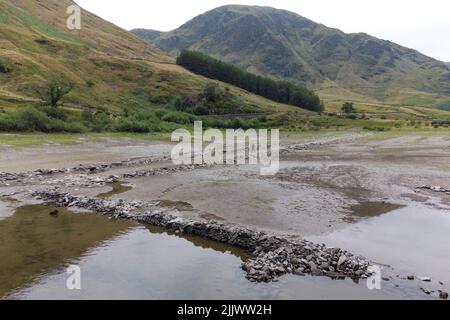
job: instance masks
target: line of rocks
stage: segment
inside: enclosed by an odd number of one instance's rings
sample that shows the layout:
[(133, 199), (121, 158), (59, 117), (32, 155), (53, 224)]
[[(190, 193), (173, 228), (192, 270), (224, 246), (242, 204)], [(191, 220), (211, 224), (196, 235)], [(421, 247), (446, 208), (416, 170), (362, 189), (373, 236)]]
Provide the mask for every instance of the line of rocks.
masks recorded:
[[(57, 169), (39, 169), (34, 171), (22, 173), (12, 173), (0, 172), (0, 183), (5, 183), (15, 181), (20, 181), (24, 179), (43, 176), (49, 176), (62, 173), (75, 173), (96, 174), (105, 172), (114, 168), (137, 166), (144, 166), (170, 160), (169, 155), (157, 158), (153, 157), (139, 157), (110, 163), (82, 164), (71, 168)], [(287, 153), (292, 153), (301, 150), (305, 150), (331, 143), (346, 142), (353, 140), (357, 138), (366, 136), (368, 134), (353, 134), (340, 137), (325, 138), (298, 144), (294, 144), (283, 147), (280, 151), (282, 154)], [(128, 178), (138, 176), (150, 176), (160, 174), (155, 169), (153, 174), (151, 169), (146, 171), (137, 171), (123, 177)], [(167, 169), (165, 173), (177, 172), (183, 170), (189, 170), (204, 167), (207, 165), (197, 165), (193, 166), (175, 167), (175, 169)]]
[(364, 134), (355, 134), (347, 135), (339, 137), (332, 137), (319, 139), (311, 141), (294, 144), (284, 147), (280, 150), (281, 154), (287, 154), (294, 153), (299, 151), (308, 150), (322, 146), (335, 143), (339, 143), (350, 142), (358, 138), (366, 137), (371, 135), (369, 132)]
[(39, 169), (31, 172), (19, 173), (12, 173), (0, 172), (0, 183), (2, 183), (8, 186), (8, 182), (21, 182), (21, 181), (26, 179), (35, 177), (48, 176), (60, 173), (65, 173), (69, 171), (69, 169)]
[(90, 164), (81, 164), (77, 166), (71, 168), (55, 169), (40, 169), (33, 171), (18, 173), (14, 173), (0, 172), (0, 183), (5, 183), (15, 181), (19, 181), (29, 178), (54, 175), (64, 173), (75, 173), (96, 174), (104, 172), (114, 168), (136, 166), (142, 165), (140, 166), (148, 165), (168, 160), (168, 157), (165, 156), (161, 158), (146, 157), (134, 158), (118, 162), (109, 163), (109, 164), (104, 163)]
[(424, 185), (420, 187), (417, 189), (422, 189), (429, 190), (434, 192), (438, 192), (443, 193), (450, 194), (450, 189), (446, 189), (446, 188), (440, 186), (436, 186)]
[(160, 158), (148, 157), (143, 157), (133, 158), (126, 160), (115, 162), (108, 164), (101, 164), (79, 165), (70, 169), (70, 171), (77, 172), (92, 174), (104, 172), (111, 169), (115, 168), (135, 166), (143, 166), (157, 163), (169, 160), (171, 160), (166, 156)]
[(24, 173), (12, 173), (0, 172), (0, 181), (2, 182), (13, 181), (23, 179), (27, 177), (28, 176)]
[[(83, 185), (83, 186), (104, 184), (107, 183), (118, 182), (122, 179), (153, 176), (166, 175), (184, 171), (189, 171), (201, 168), (209, 167), (209, 165), (186, 165), (170, 166), (159, 168), (142, 170), (138, 170), (118, 175), (111, 175), (107, 177), (96, 176), (95, 174), (108, 171), (112, 166), (104, 164), (100, 164), (98, 165), (85, 165), (67, 169), (52, 169), (44, 170), (40, 169), (32, 172), (22, 173), (6, 173), (0, 172), (0, 184), (9, 185), (9, 182), (23, 182), (24, 180), (46, 176), (51, 176), (60, 173), (72, 173), (72, 174), (59, 178), (51, 180), (47, 180), (48, 184), (52, 184)], [(73, 173), (77, 173), (79, 175), (74, 175)]]
[(245, 249), (253, 254), (253, 258), (244, 262), (242, 267), (247, 273), (247, 278), (254, 282), (267, 282), (289, 273), (300, 275), (307, 274), (337, 277), (365, 278), (371, 274), (369, 270), (370, 263), (366, 259), (337, 248), (328, 248), (324, 245), (315, 244), (305, 240), (270, 234), (236, 225), (215, 221), (185, 219), (172, 214), (171, 209), (158, 207), (156, 203), (140, 201), (104, 200), (96, 198), (78, 197), (70, 194), (47, 190), (35, 192), (31, 195), (38, 199), (52, 202), (62, 207), (77, 207), (104, 214), (116, 218), (131, 219), (146, 224), (162, 227), (177, 232), (196, 235)]
[(183, 171), (189, 171), (197, 169), (202, 168), (210, 167), (212, 165), (200, 164), (198, 165), (182, 165), (170, 167), (158, 168), (159, 169), (138, 170), (130, 173), (126, 173), (120, 176), (120, 177), (125, 178), (146, 177), (158, 175), (164, 175), (171, 174)]
[(78, 186), (89, 187), (102, 186), (108, 183), (116, 183), (127, 179), (139, 177), (145, 177), (166, 175), (184, 171), (190, 171), (202, 167), (208, 167), (205, 165), (179, 165), (179, 166), (155, 168), (156, 169), (150, 168), (151, 169), (133, 171), (131, 172), (118, 175), (101, 176), (85, 173), (73, 174), (67, 175), (53, 179), (45, 180), (46, 185), (69, 186)]

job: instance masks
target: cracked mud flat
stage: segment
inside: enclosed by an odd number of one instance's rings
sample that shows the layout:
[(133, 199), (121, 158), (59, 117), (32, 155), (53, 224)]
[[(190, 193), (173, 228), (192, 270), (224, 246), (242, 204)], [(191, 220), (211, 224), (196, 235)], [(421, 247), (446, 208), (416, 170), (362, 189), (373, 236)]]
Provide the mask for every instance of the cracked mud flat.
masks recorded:
[[(94, 197), (103, 194), (114, 199), (155, 201), (184, 219), (211, 219), (280, 234), (300, 235), (317, 243), (325, 243), (329, 246), (347, 249), (383, 265), (392, 265), (383, 269), (383, 291), (366, 290), (364, 280), (358, 286), (350, 280), (333, 281), (325, 277), (301, 277), (289, 275), (280, 278), (278, 283), (250, 285), (240, 267), (244, 259), (233, 257), (237, 276), (219, 280), (222, 274), (212, 261), (210, 267), (217, 271), (215, 281), (227, 283), (230, 292), (242, 290), (249, 297), (265, 297), (252, 292), (258, 288), (266, 288), (267, 297), (306, 298), (310, 297), (357, 298), (416, 298), (439, 297), (439, 290), (448, 292), (449, 275), (447, 246), (450, 242), (446, 232), (435, 232), (435, 237), (429, 237), (430, 228), (443, 230), (447, 227), (449, 195), (417, 187), (427, 185), (449, 188), (449, 141), (447, 137), (418, 135), (382, 140), (366, 138), (342, 140), (298, 148), (293, 152), (282, 153), (281, 171), (274, 177), (260, 177), (256, 168), (247, 166), (233, 167), (191, 168), (187, 170), (166, 171), (163, 175), (156, 174), (140, 177), (127, 176), (130, 172), (156, 170), (171, 164), (163, 161), (115, 167), (93, 174), (68, 172), (36, 177), (20, 182), (14, 181), (0, 188), (1, 194), (5, 195), (0, 205), (0, 219), (14, 212), (13, 208), (36, 201), (22, 193), (56, 187), (61, 192), (69, 192), (73, 195)], [(23, 292), (15, 297), (49, 297), (58, 278), (44, 277), (44, 283), (38, 282), (28, 290), (29, 294)], [(396, 259), (401, 252), (396, 255), (388, 254), (392, 243), (398, 248), (407, 248), (406, 244), (419, 248), (416, 255)], [(115, 183), (120, 180), (131, 190), (121, 190), (117, 195), (104, 181), (115, 175)], [(391, 222), (393, 226), (382, 244), (377, 237)], [(87, 255), (86, 264), (104, 253), (93, 245), (95, 254)], [(363, 227), (371, 236), (366, 242), (356, 237)], [(116, 243), (123, 243), (123, 238), (111, 238), (109, 244), (113, 253)], [(432, 276), (432, 283), (423, 283), (416, 279), (421, 276)], [(419, 218), (425, 214), (429, 225), (422, 228), (423, 221)], [(130, 286), (127, 290), (139, 292), (141, 296), (152, 297)], [(419, 262), (421, 257), (426, 257), (428, 268)], [(429, 296), (421, 292), (421, 288), (434, 292)], [(402, 279), (415, 274), (415, 281)], [(161, 246), (173, 236), (168, 235), (166, 240), (160, 239)], [(147, 276), (149, 284), (157, 280)], [(405, 237), (413, 231), (416, 237)], [(41, 168), (30, 165), (29, 170)], [(91, 291), (85, 298), (94, 297)], [(119, 271), (111, 267), (111, 274)], [(216, 297), (228, 296), (223, 292)], [(417, 236), (422, 229), (423, 237)], [(414, 246), (415, 240), (422, 245)], [(64, 278), (64, 271), (58, 275)], [(90, 283), (97, 283), (92, 277)], [(171, 291), (166, 289), (168, 298)], [(405, 226), (405, 218), (410, 223)], [(56, 291), (64, 297), (64, 292)]]

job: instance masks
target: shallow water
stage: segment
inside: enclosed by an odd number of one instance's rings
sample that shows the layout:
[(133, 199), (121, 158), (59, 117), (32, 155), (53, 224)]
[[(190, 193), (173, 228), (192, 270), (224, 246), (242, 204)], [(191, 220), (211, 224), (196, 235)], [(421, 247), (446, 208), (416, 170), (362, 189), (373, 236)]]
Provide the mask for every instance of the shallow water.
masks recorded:
[(58, 209), (59, 213), (56, 217), (48, 214), (56, 208), (39, 205), (30, 205), (18, 209), (12, 216), (0, 221), (0, 298), (11, 290), (31, 282), (64, 264), (68, 261), (79, 257), (86, 252), (89, 248), (99, 246), (103, 240), (110, 238), (125, 231), (133, 225), (128, 222), (109, 220), (99, 215), (86, 213), (74, 214), (64, 209)]
[(375, 262), (384, 265), (394, 267), (394, 271), (386, 269), (387, 275), (395, 277), (400, 274), (400, 278), (405, 276), (412, 275), (419, 277), (432, 277), (432, 283), (416, 282), (415, 285), (437, 290), (450, 291), (450, 251), (448, 247), (450, 243), (450, 211), (434, 209), (423, 205), (412, 205), (397, 209), (389, 213), (361, 221), (344, 229), (335, 231), (324, 235), (307, 237), (309, 240), (326, 244), (330, 246), (342, 247), (354, 253), (369, 257)]
[(97, 195), (98, 198), (104, 199), (108, 199), (116, 195), (122, 194), (127, 192), (133, 189), (133, 187), (129, 185), (127, 185), (121, 182), (115, 182), (113, 183), (107, 183), (107, 187), (111, 187), (111, 190), (107, 192), (103, 193)]
[(243, 259), (241, 255), (224, 250), (225, 246), (220, 249), (208, 247), (208, 243), (203, 241), (199, 245), (189, 239), (166, 234), (161, 231), (137, 227), (125, 234), (114, 238), (100, 246), (89, 251), (75, 263), (80, 266), (82, 274), (82, 289), (78, 291), (70, 291), (66, 289), (67, 276), (64, 269), (54, 270), (29, 287), (17, 291), (8, 298), (17, 299), (186, 299), (270, 299), (355, 298), (392, 298), (401, 297), (403, 293), (387, 291), (383, 292), (369, 291), (363, 282), (357, 285), (350, 279), (338, 281), (322, 277), (305, 277), (287, 276), (280, 279), (280, 281), (267, 284), (255, 284), (248, 281), (240, 267)]
[[(334, 280), (324, 277), (300, 277), (291, 275), (283, 277), (277, 282), (258, 284), (248, 282), (240, 264), (249, 257), (245, 251), (195, 236), (170, 234), (159, 228), (149, 227), (122, 221), (113, 221), (99, 215), (89, 214), (75, 214), (65, 210), (55, 217), (48, 215), (53, 208), (41, 206), (29, 206), (18, 210), (13, 217), (0, 222), (1, 238), (1, 256), (6, 258), (0, 264), (2, 291), (1, 295), (9, 299), (282, 299), (362, 299), (394, 299), (412, 297), (420, 297), (419, 292), (407, 287), (398, 289), (387, 283), (382, 290), (368, 291), (364, 280), (357, 284), (350, 279)], [(75, 264), (81, 267), (82, 290), (69, 291), (66, 287), (66, 269), (69, 264)]]
[(343, 219), (347, 222), (353, 223), (357, 222), (361, 218), (376, 217), (393, 211), (400, 208), (405, 206), (387, 202), (371, 201), (363, 201), (355, 205), (350, 206), (350, 214)]

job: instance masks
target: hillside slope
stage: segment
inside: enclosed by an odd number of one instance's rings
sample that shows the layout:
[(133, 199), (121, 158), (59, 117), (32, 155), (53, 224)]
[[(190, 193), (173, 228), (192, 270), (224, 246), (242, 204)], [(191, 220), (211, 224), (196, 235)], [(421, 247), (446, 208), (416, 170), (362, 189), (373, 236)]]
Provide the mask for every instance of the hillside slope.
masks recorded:
[(403, 105), (433, 105), (450, 99), (450, 70), (444, 63), (428, 57), (414, 50), (406, 48), (391, 42), (378, 39), (365, 34), (347, 34), (314, 22), (292, 12), (265, 7), (232, 5), (218, 8), (197, 17), (173, 31), (161, 33), (153, 30), (138, 29), (133, 32), (163, 50), (174, 55), (184, 48), (200, 51), (243, 68), (251, 72), (305, 84), (314, 89), (325, 99), (372, 101)]
[[(157, 49), (136, 36), (84, 10), (82, 12), (82, 29), (71, 31), (66, 28), (67, 7), (75, 2), (68, 0), (0, 0), (0, 108), (5, 108), (31, 105), (39, 101), (35, 89), (56, 77), (75, 83), (74, 90), (63, 100), (67, 106), (101, 108), (119, 110), (125, 107), (137, 108), (158, 105), (164, 105), (185, 94), (194, 94), (202, 91), (208, 80), (193, 74), (176, 65), (173, 58)], [(256, 110), (285, 109), (289, 107), (246, 93), (236, 88), (228, 88), (243, 105), (249, 105)]]

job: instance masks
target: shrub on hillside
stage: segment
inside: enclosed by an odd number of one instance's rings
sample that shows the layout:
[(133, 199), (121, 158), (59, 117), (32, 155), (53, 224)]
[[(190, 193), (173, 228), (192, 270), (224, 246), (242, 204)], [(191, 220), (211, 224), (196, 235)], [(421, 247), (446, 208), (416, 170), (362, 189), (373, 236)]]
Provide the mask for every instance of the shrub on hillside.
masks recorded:
[(354, 107), (353, 103), (349, 102), (345, 102), (342, 107), (341, 110), (344, 114), (352, 114), (356, 113), (356, 111)]
[(178, 111), (186, 111), (194, 107), (195, 107), (196, 102), (194, 98), (190, 96), (182, 96), (184, 97), (179, 97), (175, 102), (175, 109)]
[(97, 112), (99, 113), (94, 113), (94, 117), (91, 121), (85, 122), (85, 125), (89, 127), (92, 131), (96, 132), (100, 132), (109, 130), (111, 128), (112, 122), (112, 121), (110, 117), (107, 113), (103, 112)]
[(165, 109), (156, 109), (155, 111), (154, 109), (154, 113), (153, 111), (155, 117), (160, 120), (166, 115), (171, 112)]
[(115, 131), (124, 132), (145, 133), (151, 132), (150, 131), (149, 125), (143, 121), (138, 121), (126, 118), (122, 118), (124, 119), (119, 120), (119, 122), (114, 125), (114, 129)]
[(26, 108), (8, 114), (3, 120), (5, 120), (0, 126), (0, 127), (6, 131), (11, 131), (30, 132), (37, 131), (48, 132), (48, 126), (50, 121), (48, 117), (44, 112), (34, 108)]
[(431, 123), (432, 126), (436, 128), (443, 126), (447, 126), (447, 128), (450, 124), (450, 120), (433, 120)]
[(68, 117), (66, 112), (65, 111), (61, 109), (48, 106), (42, 106), (38, 109), (40, 110), (47, 114), (48, 117), (55, 119), (63, 120), (67, 120)]
[(87, 79), (89, 80), (86, 80), (86, 86), (89, 88), (91, 88), (95, 86), (95, 82), (91, 79)]
[(173, 102), (173, 97), (169, 94), (162, 92), (158, 91), (148, 96), (150, 97), (147, 99), (152, 103), (156, 105), (161, 105), (168, 104), (172, 100)]
[(191, 115), (182, 113), (174, 112), (170, 112), (162, 117), (162, 120), (167, 122), (171, 122), (179, 124), (193, 124), (195, 120), (195, 118)]
[(209, 115), (210, 113), (209, 109), (206, 107), (202, 105), (198, 105), (200, 106), (196, 106), (193, 111), (194, 115), (200, 116)]
[(209, 102), (216, 102), (220, 99), (221, 95), (220, 88), (218, 84), (212, 82), (207, 84), (204, 90), (204, 98)]
[(9, 65), (4, 61), (0, 59), (0, 73), (7, 73), (11, 72), (11, 69)]
[(61, 79), (53, 79), (39, 87), (35, 88), (35, 91), (45, 105), (48, 105), (54, 107), (58, 106), (62, 98), (71, 92), (74, 86), (72, 82)]
[(0, 131), (11, 132), (43, 132), (47, 133), (60, 132), (79, 133), (88, 131), (86, 130), (88, 129), (79, 122), (72, 121), (68, 122), (59, 118), (66, 118), (61, 116), (57, 118), (49, 116), (44, 110), (36, 108), (26, 108), (4, 114), (0, 119)]

